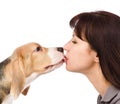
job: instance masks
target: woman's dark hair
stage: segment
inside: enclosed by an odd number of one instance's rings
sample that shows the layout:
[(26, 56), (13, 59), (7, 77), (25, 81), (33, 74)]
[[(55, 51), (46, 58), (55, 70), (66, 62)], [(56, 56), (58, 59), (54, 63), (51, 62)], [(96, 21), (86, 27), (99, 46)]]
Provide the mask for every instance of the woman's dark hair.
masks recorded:
[(83, 40), (84, 40), (83, 37), (87, 40), (84, 41), (86, 41), (90, 44), (91, 48), (95, 50), (97, 53), (100, 61), (100, 65), (102, 70), (102, 72), (106, 79), (107, 80), (114, 86), (119, 89), (120, 89), (120, 18), (119, 16), (109, 12), (105, 11), (96, 11), (92, 12), (87, 12), (81, 13), (75, 16), (70, 20), (70, 25), (72, 29), (73, 27), (75, 34), (76, 32), (76, 36)]

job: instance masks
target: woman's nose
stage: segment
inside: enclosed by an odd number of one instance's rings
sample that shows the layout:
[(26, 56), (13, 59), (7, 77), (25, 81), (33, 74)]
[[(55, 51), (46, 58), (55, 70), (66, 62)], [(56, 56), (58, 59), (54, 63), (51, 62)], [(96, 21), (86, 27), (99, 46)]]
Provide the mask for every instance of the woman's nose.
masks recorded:
[(63, 47), (63, 49), (67, 51), (67, 42)]

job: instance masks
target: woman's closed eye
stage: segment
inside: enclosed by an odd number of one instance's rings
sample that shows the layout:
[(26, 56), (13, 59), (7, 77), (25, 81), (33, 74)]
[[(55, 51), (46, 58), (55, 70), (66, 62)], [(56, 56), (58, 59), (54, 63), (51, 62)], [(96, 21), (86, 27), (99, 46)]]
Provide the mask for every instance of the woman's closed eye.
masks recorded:
[(77, 41), (76, 40), (72, 40), (73, 45), (74, 44), (77, 44)]

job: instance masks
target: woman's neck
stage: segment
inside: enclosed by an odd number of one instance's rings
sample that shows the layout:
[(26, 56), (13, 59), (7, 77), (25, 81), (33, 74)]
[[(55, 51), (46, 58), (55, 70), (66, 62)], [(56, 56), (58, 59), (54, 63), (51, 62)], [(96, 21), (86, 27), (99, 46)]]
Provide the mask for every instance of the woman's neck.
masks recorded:
[(93, 69), (92, 72), (85, 74), (89, 80), (93, 85), (99, 93), (102, 97), (106, 92), (110, 85), (111, 87), (111, 84), (107, 81), (103, 75), (103, 74), (100, 68), (96, 69)]

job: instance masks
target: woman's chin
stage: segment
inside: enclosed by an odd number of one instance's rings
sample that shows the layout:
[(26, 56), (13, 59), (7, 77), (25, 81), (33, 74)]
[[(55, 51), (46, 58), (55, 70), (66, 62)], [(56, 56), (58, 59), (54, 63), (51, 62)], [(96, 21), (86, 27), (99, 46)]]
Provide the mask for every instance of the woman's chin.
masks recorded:
[(66, 70), (71, 72), (75, 72), (72, 70), (73, 69), (66, 66)]

